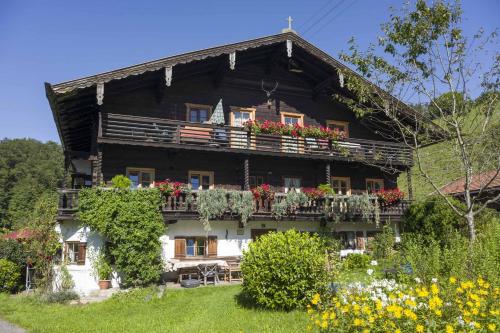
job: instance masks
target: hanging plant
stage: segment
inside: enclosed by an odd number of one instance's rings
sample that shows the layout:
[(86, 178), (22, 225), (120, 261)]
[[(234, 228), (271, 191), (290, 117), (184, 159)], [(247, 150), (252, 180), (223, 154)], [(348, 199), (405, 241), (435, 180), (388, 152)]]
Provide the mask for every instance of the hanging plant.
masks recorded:
[(222, 189), (208, 189), (210, 190), (198, 191), (197, 196), (197, 210), (199, 214), (199, 218), (207, 232), (211, 230), (209, 219), (222, 218), (228, 208), (228, 204), (227, 200), (226, 191)]
[(252, 192), (248, 191), (228, 191), (228, 206), (230, 211), (232, 215), (239, 216), (241, 221), (245, 226), (249, 219), (253, 215), (254, 209), (254, 196)]
[(279, 220), (283, 218), (283, 216), (287, 215), (291, 215), (295, 213), (297, 209), (303, 206), (307, 203), (309, 199), (304, 193), (292, 190), (287, 193), (286, 197), (285, 197), (278, 201), (274, 202), (271, 209), (271, 213), (273, 217)]

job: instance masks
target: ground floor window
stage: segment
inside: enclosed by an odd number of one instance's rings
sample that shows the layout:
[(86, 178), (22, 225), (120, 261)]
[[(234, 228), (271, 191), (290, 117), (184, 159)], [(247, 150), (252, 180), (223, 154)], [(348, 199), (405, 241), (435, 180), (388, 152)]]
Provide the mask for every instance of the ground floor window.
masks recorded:
[(204, 190), (213, 189), (214, 187), (214, 172), (210, 171), (189, 171), (188, 175), (189, 183), (190, 184), (192, 189), (195, 190)]
[(206, 237), (202, 236), (180, 236), (175, 238), (175, 257), (181, 258), (186, 257), (212, 257), (217, 256), (217, 236), (210, 236)]
[(86, 243), (78, 242), (65, 242), (64, 247), (65, 251), (64, 260), (69, 264), (74, 264), (83, 265), (85, 264), (86, 250)]

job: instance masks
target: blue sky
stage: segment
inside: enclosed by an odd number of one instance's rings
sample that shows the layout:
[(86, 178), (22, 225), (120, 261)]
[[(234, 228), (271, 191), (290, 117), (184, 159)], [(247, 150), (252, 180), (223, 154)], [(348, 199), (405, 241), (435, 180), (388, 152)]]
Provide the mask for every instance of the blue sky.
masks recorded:
[[(287, 25), (286, 18), (290, 14), (294, 20), (293, 25), (300, 35), (335, 57), (345, 48), (350, 37), (355, 36), (362, 47), (375, 40), (381, 23), (389, 16), (389, 6), (399, 6), (402, 1), (390, 0), (361, 0), (273, 1), (269, 0), (233, 1), (146, 1), (30, 1), (0, 0), (0, 138), (32, 137), (43, 141), (50, 140), (60, 142), (44, 91), (44, 82), (56, 83), (188, 51), (275, 34)], [(490, 31), (500, 26), (500, 0), (465, 0), (463, 4), (465, 21), (464, 26), (466, 32), (472, 33), (482, 26)]]

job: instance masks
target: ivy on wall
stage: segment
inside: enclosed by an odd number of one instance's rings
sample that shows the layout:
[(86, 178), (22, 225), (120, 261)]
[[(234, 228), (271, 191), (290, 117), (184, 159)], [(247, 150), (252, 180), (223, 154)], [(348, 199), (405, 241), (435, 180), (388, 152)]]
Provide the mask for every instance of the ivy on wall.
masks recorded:
[(161, 244), (159, 239), (165, 232), (164, 220), (160, 210), (161, 202), (161, 196), (158, 188), (141, 190), (92, 188), (94, 189), (81, 189), (79, 197), (79, 207), (78, 218), (86, 225), (106, 238), (109, 243), (109, 249), (118, 271), (123, 274), (122, 282), (124, 286), (137, 286), (146, 285), (157, 281), (162, 271), (161, 250)]

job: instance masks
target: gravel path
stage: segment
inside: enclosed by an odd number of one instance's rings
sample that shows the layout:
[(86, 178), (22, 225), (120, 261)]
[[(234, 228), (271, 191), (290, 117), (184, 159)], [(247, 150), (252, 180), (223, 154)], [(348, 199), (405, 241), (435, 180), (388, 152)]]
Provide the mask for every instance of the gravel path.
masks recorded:
[(26, 331), (25, 330), (14, 325), (1, 319), (0, 320), (0, 332), (5, 333), (26, 333)]

